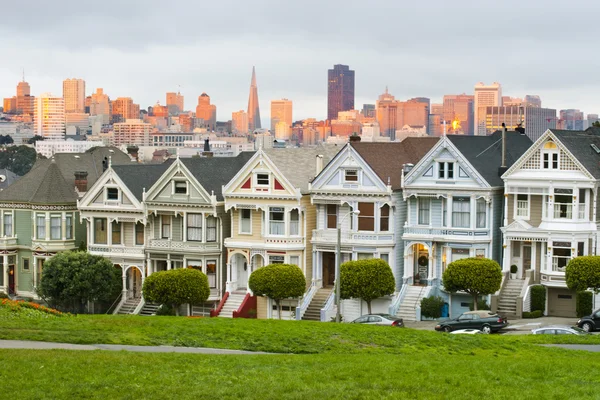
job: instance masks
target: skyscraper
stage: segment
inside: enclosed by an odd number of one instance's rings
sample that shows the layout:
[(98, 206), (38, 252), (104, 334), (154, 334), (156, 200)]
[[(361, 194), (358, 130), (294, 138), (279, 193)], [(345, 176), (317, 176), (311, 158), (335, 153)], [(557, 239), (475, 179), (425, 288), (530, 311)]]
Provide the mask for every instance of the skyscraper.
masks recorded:
[(16, 114), (24, 114), (33, 115), (34, 111), (34, 104), (35, 98), (30, 95), (30, 86), (27, 82), (26, 83), (23, 76), (23, 81), (19, 82), (16, 89), (17, 93), (16, 100)]
[(129, 119), (139, 119), (139, 105), (133, 103), (133, 100), (129, 97), (118, 97), (112, 104), (112, 117), (113, 123), (123, 122)]
[(248, 116), (248, 120), (249, 130), (253, 131), (261, 128), (260, 114), (257, 87), (255, 71), (255, 67), (253, 65), (249, 98), (248, 105), (248, 110), (247, 112)]
[(177, 92), (178, 93), (170, 92), (166, 92), (166, 104), (169, 111), (169, 114), (173, 115), (177, 115), (184, 111), (184, 96)]
[(448, 133), (457, 134), (473, 135), (474, 127), (474, 95), (459, 94), (461, 95), (444, 95), (443, 100), (443, 119), (446, 123)]
[(349, 69), (349, 66), (337, 64), (339, 65), (334, 65), (334, 68), (328, 70), (328, 120), (335, 120), (338, 116), (338, 112), (342, 111), (346, 111), (354, 109), (355, 83), (355, 71)]
[(480, 119), (485, 120), (486, 127), (485, 134), (489, 134), (502, 129), (503, 122), (508, 130), (513, 130), (520, 124), (525, 130), (525, 134), (534, 141), (538, 139), (547, 129), (552, 129), (556, 128), (556, 110), (538, 107), (519, 105), (514, 105), (510, 106), (491, 106), (480, 109)]
[(485, 119), (478, 116), (482, 113), (485, 114), (485, 108), (491, 106), (502, 106), (502, 96), (501, 85), (495, 81), (492, 85), (486, 86), (484, 83), (480, 82), (475, 85), (474, 92), (474, 121), (475, 125), (474, 130), (475, 135), (486, 135), (486, 124)]
[(381, 136), (389, 137), (394, 140), (396, 130), (401, 128), (399, 117), (399, 101), (392, 95), (388, 93), (387, 86), (384, 94), (380, 95), (376, 103), (376, 117), (378, 124), (379, 122)]
[(108, 124), (110, 115), (110, 101), (108, 95), (104, 94), (102, 88), (97, 88), (96, 93), (91, 94), (90, 111), (90, 116), (100, 116), (103, 124)]
[(232, 113), (232, 133), (235, 134), (244, 134), (244, 135), (248, 133), (248, 114), (244, 110), (240, 110), (240, 111)]
[[(280, 123), (280, 130), (282, 130), (283, 136), (289, 136), (291, 132), (292, 120), (292, 101), (285, 99), (279, 100), (271, 100), (271, 132), (275, 133), (277, 124)], [(279, 139), (279, 137), (275, 137)]]
[(210, 96), (203, 92), (198, 98), (198, 104), (196, 108), (196, 118), (204, 120), (204, 126), (210, 131), (216, 130), (216, 105), (210, 104)]
[(65, 132), (65, 109), (63, 97), (56, 97), (49, 93), (45, 93), (35, 98), (34, 115), (34, 134), (45, 138), (58, 139), (63, 139)]
[(572, 130), (584, 130), (584, 113), (577, 109), (567, 109), (565, 110), (560, 110), (560, 119), (561, 129)]
[(85, 109), (85, 81), (82, 79), (67, 79), (63, 81), (63, 95), (65, 106), (65, 113), (84, 113)]

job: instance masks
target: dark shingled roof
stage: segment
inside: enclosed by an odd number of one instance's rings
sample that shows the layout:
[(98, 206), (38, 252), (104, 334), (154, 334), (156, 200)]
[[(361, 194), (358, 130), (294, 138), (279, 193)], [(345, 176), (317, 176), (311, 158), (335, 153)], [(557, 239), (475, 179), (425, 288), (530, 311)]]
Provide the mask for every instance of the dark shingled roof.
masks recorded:
[(104, 147), (97, 147), (85, 153), (56, 153), (52, 159), (44, 159), (38, 160), (27, 174), (0, 193), (0, 201), (7, 202), (41, 204), (67, 204), (76, 203), (78, 197), (75, 191), (75, 171), (88, 171), (88, 189), (92, 186), (102, 173), (102, 162), (105, 157), (111, 157), (112, 162), (130, 162), (130, 157), (116, 148)]
[[(502, 163), (502, 131), (497, 131), (488, 136), (476, 136), (448, 135), (448, 138), (469, 162), (488, 183), (492, 187), (497, 187), (505, 185), (498, 170)], [(515, 131), (506, 131), (506, 167), (509, 168), (529, 149), (532, 144), (531, 139), (527, 136)]]
[(438, 141), (439, 137), (409, 137), (400, 142), (389, 142), (385, 143), (377, 142), (351, 142), (351, 145), (370, 166), (383, 182), (387, 184), (389, 179), (393, 190), (397, 190), (401, 188), (401, 177), (403, 164), (409, 163), (414, 164), (420, 161), (422, 157), (426, 155)]
[[(214, 193), (219, 201), (223, 200), (222, 191), (222, 186), (228, 183), (256, 152), (243, 152), (235, 157), (187, 158), (179, 160), (189, 169), (192, 174), (209, 194)], [(142, 200), (143, 190), (148, 191), (171, 165), (176, 160), (170, 159), (162, 164), (142, 164), (113, 166), (112, 169), (116, 172), (119, 177), (132, 192), (138, 200)]]
[(583, 131), (576, 131), (551, 129), (552, 132), (558, 139), (596, 179), (600, 179), (600, 154), (597, 153), (591, 145), (595, 145), (600, 150), (600, 129), (593, 127)]

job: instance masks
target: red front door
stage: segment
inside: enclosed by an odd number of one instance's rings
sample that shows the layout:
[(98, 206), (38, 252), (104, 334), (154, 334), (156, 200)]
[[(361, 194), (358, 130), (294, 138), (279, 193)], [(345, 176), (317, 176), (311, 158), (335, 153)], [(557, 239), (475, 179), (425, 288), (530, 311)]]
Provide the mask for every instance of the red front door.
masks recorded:
[(14, 265), (10, 265), (8, 268), (8, 288), (9, 294), (14, 295), (15, 293), (15, 269)]

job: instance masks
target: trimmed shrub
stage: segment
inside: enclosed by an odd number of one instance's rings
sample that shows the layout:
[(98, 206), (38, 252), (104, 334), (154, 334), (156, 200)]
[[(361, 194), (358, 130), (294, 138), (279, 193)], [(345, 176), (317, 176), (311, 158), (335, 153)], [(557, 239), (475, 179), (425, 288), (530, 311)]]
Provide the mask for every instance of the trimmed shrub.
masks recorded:
[(349, 261), (342, 264), (340, 271), (340, 295), (341, 299), (359, 298), (366, 302), (368, 307), (368, 313), (372, 313), (371, 306), (372, 300), (388, 295), (394, 294), (395, 288), (395, 280), (391, 269), (387, 262), (381, 259), (367, 259), (363, 260)]
[(544, 312), (546, 304), (546, 288), (541, 285), (536, 285), (531, 287), (530, 292), (530, 305), (531, 311), (539, 311)]
[(465, 258), (450, 263), (444, 272), (442, 278), (442, 282), (445, 290), (451, 293), (462, 291), (469, 293), (473, 298), (473, 302), (476, 303), (480, 295), (485, 295), (492, 294), (499, 290), (502, 282), (502, 274), (500, 266), (496, 261), (485, 258)]
[(510, 273), (515, 274), (518, 272), (518, 266), (513, 264), (513, 265), (510, 266)]
[(567, 265), (565, 272), (566, 282), (569, 289), (574, 290), (578, 292), (590, 289), (597, 293), (600, 291), (600, 256), (582, 256), (571, 259)]
[(543, 311), (539, 310), (535, 310), (535, 311), (528, 312), (524, 312), (523, 311), (522, 316), (524, 319), (537, 318), (542, 317), (543, 315)]
[(156, 312), (157, 317), (158, 316), (173, 316), (175, 315), (175, 311), (172, 307), (165, 305), (160, 305)]
[(256, 296), (268, 297), (275, 300), (278, 310), (279, 319), (281, 319), (281, 307), (280, 300), (288, 298), (297, 298), (303, 296), (306, 286), (306, 281), (303, 272), (298, 266), (289, 264), (271, 264), (253, 271), (249, 278), (248, 283), (249, 287)]
[(177, 269), (156, 272), (147, 277), (144, 282), (143, 289), (144, 297), (148, 302), (167, 305), (174, 309), (177, 316), (179, 306), (183, 304), (190, 304), (194, 305), (203, 303), (208, 299), (210, 292), (207, 276), (198, 270), (189, 268)]
[(577, 317), (581, 317), (592, 314), (593, 308), (593, 296), (592, 292), (586, 291), (577, 291), (576, 308)]
[(430, 296), (421, 300), (421, 316), (428, 318), (440, 318), (442, 314), (442, 308), (444, 304), (444, 300), (438, 296)]
[[(477, 310), (488, 310), (492, 309), (490, 307), (485, 300), (481, 299), (477, 301)], [(470, 303), (469, 306), (470, 311), (473, 311), (474, 309), (473, 303)]]

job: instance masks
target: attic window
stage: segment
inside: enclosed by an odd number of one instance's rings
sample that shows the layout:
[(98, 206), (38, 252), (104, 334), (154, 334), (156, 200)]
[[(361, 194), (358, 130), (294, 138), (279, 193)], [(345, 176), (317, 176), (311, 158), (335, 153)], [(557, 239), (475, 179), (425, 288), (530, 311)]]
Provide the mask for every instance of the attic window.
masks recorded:
[(107, 200), (118, 201), (119, 199), (119, 189), (117, 188), (107, 188), (106, 192), (106, 196)]
[(174, 184), (174, 193), (177, 194), (187, 194), (187, 182), (183, 181), (175, 181)]
[(358, 180), (358, 171), (356, 170), (345, 170), (345, 181), (348, 182), (357, 182)]
[(260, 173), (256, 175), (256, 181), (257, 185), (264, 186), (268, 186), (269, 184), (269, 174)]

